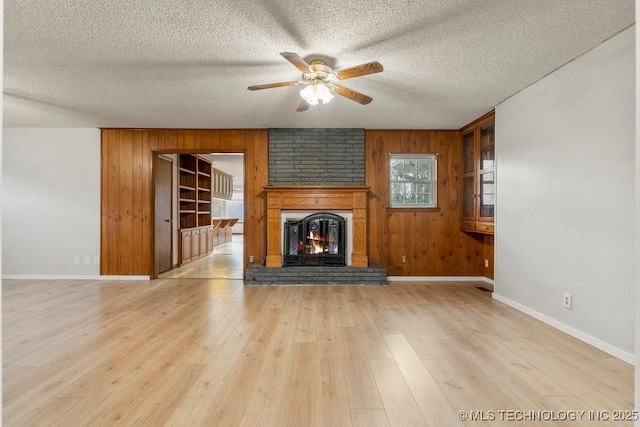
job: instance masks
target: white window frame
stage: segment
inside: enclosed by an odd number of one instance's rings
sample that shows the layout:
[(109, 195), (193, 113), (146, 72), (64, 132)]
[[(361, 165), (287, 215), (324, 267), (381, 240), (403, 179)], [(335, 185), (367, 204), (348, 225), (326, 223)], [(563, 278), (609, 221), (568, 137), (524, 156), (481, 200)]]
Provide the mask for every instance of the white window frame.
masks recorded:
[[(413, 209), (434, 209), (438, 207), (437, 194), (437, 166), (438, 154), (423, 154), (389, 153), (388, 166), (389, 206), (395, 209), (397, 208), (402, 209), (408, 208)], [(411, 180), (392, 180), (392, 160), (413, 160), (417, 162), (421, 160), (430, 160), (432, 165), (431, 176), (432, 180), (421, 180), (417, 179)], [(408, 203), (403, 203), (394, 202), (394, 191), (395, 185), (400, 183), (412, 183), (415, 185), (427, 185), (432, 193), (431, 203), (422, 202)]]

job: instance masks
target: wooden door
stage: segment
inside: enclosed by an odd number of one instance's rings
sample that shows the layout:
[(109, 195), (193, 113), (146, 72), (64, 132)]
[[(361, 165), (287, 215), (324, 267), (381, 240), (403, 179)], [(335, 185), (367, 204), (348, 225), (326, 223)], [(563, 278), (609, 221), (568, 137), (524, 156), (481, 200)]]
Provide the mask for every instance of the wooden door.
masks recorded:
[(156, 275), (172, 268), (172, 160), (159, 156), (155, 156), (154, 162), (155, 204), (155, 269)]

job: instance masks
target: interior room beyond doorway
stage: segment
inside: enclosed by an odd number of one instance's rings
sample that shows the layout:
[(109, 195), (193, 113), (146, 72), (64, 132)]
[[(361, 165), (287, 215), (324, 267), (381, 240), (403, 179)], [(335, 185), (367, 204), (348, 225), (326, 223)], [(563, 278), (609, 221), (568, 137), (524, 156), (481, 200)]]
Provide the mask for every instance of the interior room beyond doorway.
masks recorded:
[(244, 155), (240, 153), (219, 153), (197, 154), (175, 153), (161, 156), (170, 158), (173, 164), (172, 227), (171, 235), (172, 247), (172, 268), (158, 272), (158, 278), (210, 278), (243, 279), (244, 189)]

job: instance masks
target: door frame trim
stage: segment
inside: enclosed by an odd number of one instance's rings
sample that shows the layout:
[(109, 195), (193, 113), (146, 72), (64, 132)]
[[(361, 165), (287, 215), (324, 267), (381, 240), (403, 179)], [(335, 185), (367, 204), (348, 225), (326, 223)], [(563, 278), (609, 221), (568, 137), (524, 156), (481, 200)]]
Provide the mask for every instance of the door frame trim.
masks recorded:
[[(246, 184), (247, 178), (247, 149), (158, 149), (156, 150), (150, 150), (154, 160), (158, 156), (174, 154), (241, 154), (243, 157), (243, 177), (244, 183), (243, 200), (245, 200), (244, 211), (244, 217), (247, 218), (247, 188)], [(151, 236), (149, 240), (151, 258), (150, 261), (150, 280), (157, 279), (155, 257), (155, 183), (156, 169), (154, 166), (155, 161), (152, 161), (151, 168), (151, 211), (150, 226)], [(247, 268), (247, 245), (243, 243), (243, 254), (242, 258), (243, 268), (243, 281), (245, 277)]]

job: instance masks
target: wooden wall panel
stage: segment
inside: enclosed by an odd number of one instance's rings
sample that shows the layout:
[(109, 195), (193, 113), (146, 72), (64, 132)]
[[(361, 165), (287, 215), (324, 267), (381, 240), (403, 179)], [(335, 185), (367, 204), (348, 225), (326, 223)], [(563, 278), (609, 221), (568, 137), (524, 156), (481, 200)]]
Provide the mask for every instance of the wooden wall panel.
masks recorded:
[(117, 225), (120, 237), (119, 244), (123, 250), (120, 251), (117, 262), (120, 267), (123, 274), (133, 274), (132, 261), (132, 257), (126, 255), (133, 249), (134, 234), (134, 225), (132, 216), (134, 196), (133, 189), (133, 149), (134, 145), (133, 140), (133, 132), (129, 131), (121, 131), (119, 136), (120, 142), (118, 153), (119, 182), (118, 197), (119, 207)]
[(258, 263), (266, 256), (266, 200), (262, 187), (268, 184), (268, 130), (150, 130), (102, 129), (101, 224), (101, 275), (152, 275), (153, 268), (152, 233), (153, 227), (152, 190), (153, 180), (152, 161), (154, 152), (242, 152), (245, 156), (245, 218), (244, 263), (251, 254)]
[(257, 130), (240, 132), (237, 143), (244, 147), (245, 159), (245, 211), (244, 234), (245, 266), (249, 256), (254, 256), (255, 262), (261, 264), (266, 255), (266, 194), (262, 188), (268, 184), (268, 130)]
[[(132, 168), (133, 170), (133, 182), (132, 191), (133, 195), (141, 195), (141, 197), (137, 196), (133, 198), (132, 215), (132, 224), (144, 224), (140, 227), (137, 226), (133, 227), (133, 242), (137, 241), (141, 241), (144, 247), (147, 243), (145, 237), (150, 234), (144, 231), (149, 222), (145, 214), (144, 199), (144, 191), (143, 162), (133, 162)], [(144, 146), (142, 133), (136, 131), (133, 135), (133, 152), (132, 159), (142, 159)], [(145, 260), (141, 258), (137, 257), (132, 260), (131, 271), (139, 271), (145, 269)]]
[[(369, 207), (368, 227), (369, 231), (368, 247), (370, 264), (387, 265), (389, 275), (396, 276), (483, 276), (483, 239), (458, 231), (461, 212), (461, 142), (459, 132), (453, 131), (371, 130), (366, 133), (366, 183), (371, 189), (368, 199)], [(419, 154), (438, 153), (438, 210), (431, 211), (404, 209), (389, 209), (388, 204), (388, 153), (414, 153)], [(401, 264), (401, 256), (407, 256), (407, 264)]]
[(488, 262), (488, 266), (484, 268), (484, 276), (491, 279), (494, 279), (494, 235), (484, 235), (484, 257)]

